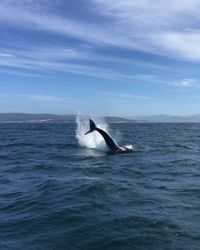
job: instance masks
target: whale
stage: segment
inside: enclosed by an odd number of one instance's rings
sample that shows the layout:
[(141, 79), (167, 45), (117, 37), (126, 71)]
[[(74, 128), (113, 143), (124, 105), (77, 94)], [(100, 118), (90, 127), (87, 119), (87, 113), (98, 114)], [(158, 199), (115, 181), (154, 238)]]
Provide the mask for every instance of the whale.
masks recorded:
[(89, 131), (88, 131), (83, 135), (86, 135), (93, 132), (93, 131), (97, 131), (104, 139), (106, 144), (110, 151), (115, 152), (129, 152), (133, 151), (133, 149), (127, 146), (119, 146), (111, 137), (108, 133), (101, 129), (97, 127), (93, 120), (91, 119), (89, 119), (89, 127), (90, 125)]

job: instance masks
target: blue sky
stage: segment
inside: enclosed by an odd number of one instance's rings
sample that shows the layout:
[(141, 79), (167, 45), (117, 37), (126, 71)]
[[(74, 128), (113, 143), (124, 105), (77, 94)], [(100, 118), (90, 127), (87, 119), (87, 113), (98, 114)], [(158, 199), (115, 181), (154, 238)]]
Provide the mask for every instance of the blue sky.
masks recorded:
[(141, 0), (59, 0), (55, 1), (45, 0), (1, 0), (0, 13), (0, 112), (54, 113), (59, 114), (64, 114), (80, 112), (93, 115), (114, 115), (127, 116), (160, 114), (187, 115), (199, 113), (200, 95), (200, 0), (171, 0), (167, 1)]

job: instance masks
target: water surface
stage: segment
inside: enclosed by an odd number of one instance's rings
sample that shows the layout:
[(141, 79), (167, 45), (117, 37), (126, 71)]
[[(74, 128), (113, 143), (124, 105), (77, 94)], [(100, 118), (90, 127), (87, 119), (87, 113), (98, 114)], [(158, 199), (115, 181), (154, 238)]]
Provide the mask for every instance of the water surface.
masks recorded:
[(40, 250), (44, 249), (53, 250), (61, 249), (74, 250), (79, 249), (112, 250), (175, 249), (186, 250), (191, 249), (195, 250), (200, 249), (200, 136), (200, 124), (110, 124), (109, 129), (119, 140), (121, 144), (133, 144), (135, 149), (134, 153), (124, 154), (113, 154), (86, 148), (80, 147), (76, 138), (76, 124), (0, 124), (0, 249)]

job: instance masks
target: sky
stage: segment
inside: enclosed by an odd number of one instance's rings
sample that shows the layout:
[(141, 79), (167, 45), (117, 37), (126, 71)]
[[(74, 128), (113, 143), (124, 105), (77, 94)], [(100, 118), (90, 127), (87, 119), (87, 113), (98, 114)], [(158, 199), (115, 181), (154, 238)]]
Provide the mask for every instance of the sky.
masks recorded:
[(200, 0), (158, 0), (58, 0), (54, 1), (46, 0), (1, 0), (0, 9), (0, 112), (46, 113), (63, 114), (73, 114), (79, 112), (89, 115), (137, 116), (162, 114), (181, 115), (190, 115), (200, 113), (200, 11)]

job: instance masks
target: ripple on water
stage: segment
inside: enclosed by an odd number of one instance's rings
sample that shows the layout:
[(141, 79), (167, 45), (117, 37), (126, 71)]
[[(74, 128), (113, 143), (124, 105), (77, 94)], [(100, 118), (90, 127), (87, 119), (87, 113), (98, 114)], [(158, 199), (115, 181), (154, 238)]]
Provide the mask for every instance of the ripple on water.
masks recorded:
[(74, 124), (22, 124), (4, 125), (0, 124), (1, 145), (0, 162), (0, 219), (1, 223), (0, 232), (0, 249), (24, 249), (28, 250), (45, 249), (65, 249), (74, 250), (81, 249), (110, 250), (114, 249), (119, 250), (138, 249), (142, 250), (167, 249), (195, 250), (199, 249), (199, 200), (200, 196), (199, 189), (199, 150), (200, 126), (195, 124), (113, 124), (109, 127), (122, 134), (118, 142), (133, 144), (136, 151), (130, 154), (113, 154), (80, 147), (76, 141), (75, 132), (76, 128)]

